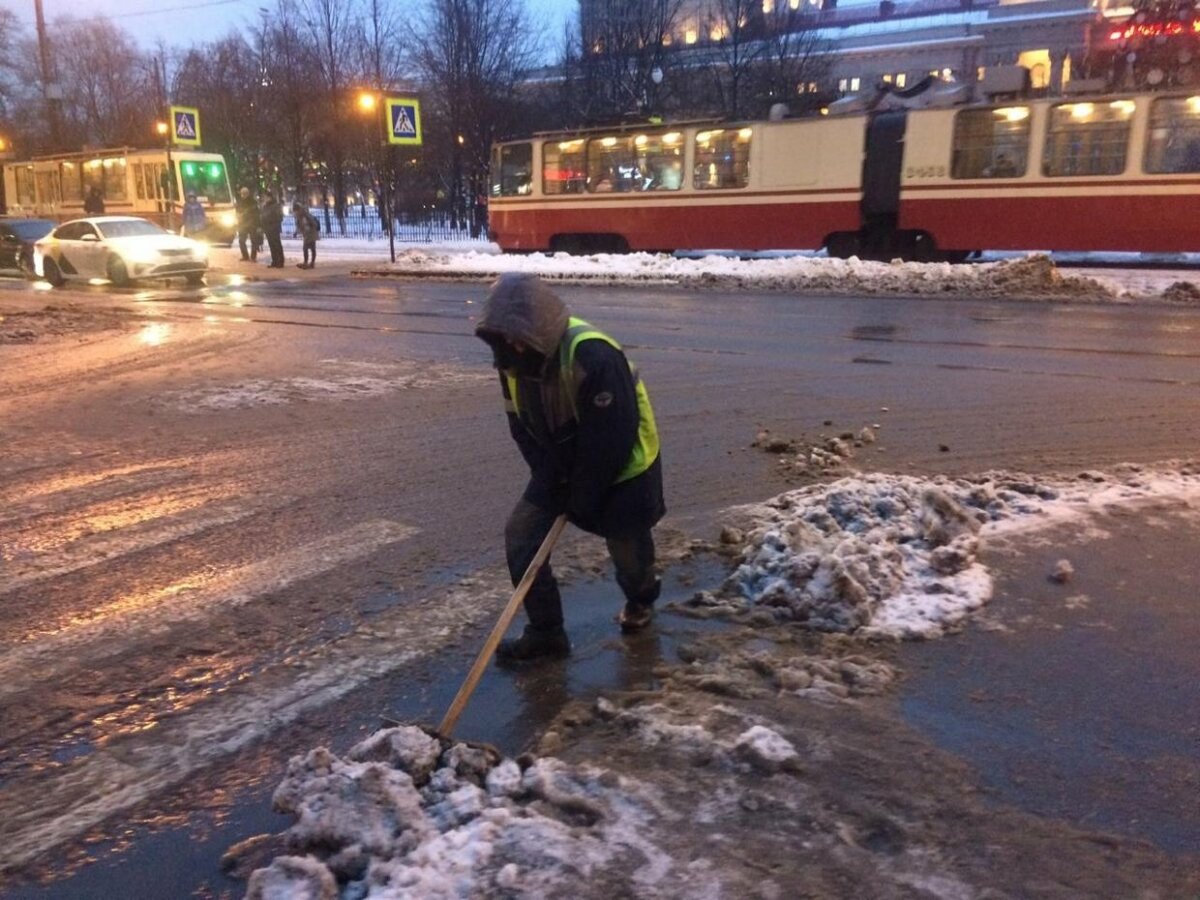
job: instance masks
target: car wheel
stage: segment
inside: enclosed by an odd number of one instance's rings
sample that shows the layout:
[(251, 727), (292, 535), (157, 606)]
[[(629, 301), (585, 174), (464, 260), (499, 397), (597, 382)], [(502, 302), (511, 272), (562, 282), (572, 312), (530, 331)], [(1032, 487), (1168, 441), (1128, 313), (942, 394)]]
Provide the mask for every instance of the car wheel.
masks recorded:
[(123, 287), (129, 285), (130, 281), (126, 265), (118, 256), (112, 256), (109, 260), (107, 266), (108, 277), (111, 283), (119, 287)]
[(43, 261), (43, 268), (44, 278), (48, 283), (54, 287), (58, 287), (64, 284), (65, 280), (58, 266), (54, 260), (46, 257)]
[(186, 281), (189, 286), (203, 286), (205, 277), (204, 273), (193, 272), (186, 275)]
[(23, 277), (30, 280), (36, 279), (36, 274), (33, 263), (31, 252), (26, 251), (19, 254), (17, 258), (17, 267)]

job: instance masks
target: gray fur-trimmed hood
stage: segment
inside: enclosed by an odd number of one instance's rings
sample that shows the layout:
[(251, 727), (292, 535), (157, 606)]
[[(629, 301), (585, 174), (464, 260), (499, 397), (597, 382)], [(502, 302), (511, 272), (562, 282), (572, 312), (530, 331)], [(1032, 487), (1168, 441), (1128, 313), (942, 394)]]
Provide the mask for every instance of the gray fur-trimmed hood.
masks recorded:
[(521, 343), (548, 359), (553, 356), (568, 326), (569, 312), (559, 297), (535, 275), (523, 273), (511, 273), (500, 276), (492, 286), (485, 301), (481, 317), (475, 329), (476, 335), (494, 347), (498, 336)]

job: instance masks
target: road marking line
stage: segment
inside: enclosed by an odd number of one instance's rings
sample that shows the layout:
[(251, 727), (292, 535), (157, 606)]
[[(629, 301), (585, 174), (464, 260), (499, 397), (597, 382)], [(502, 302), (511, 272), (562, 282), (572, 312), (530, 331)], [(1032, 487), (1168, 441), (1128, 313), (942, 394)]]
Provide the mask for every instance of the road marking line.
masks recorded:
[[(149, 520), (156, 527), (148, 528), (144, 522), (110, 533), (103, 533), (79, 539), (60, 551), (45, 553), (29, 561), (22, 573), (0, 575), (0, 596), (45, 580), (69, 574), (105, 562), (155, 547), (217, 527), (234, 523), (263, 511), (268, 507), (250, 507), (238, 502), (219, 502), (196, 508), (188, 508), (170, 515)], [(17, 561), (10, 557), (16, 552), (0, 544), (0, 559), (9, 568), (16, 567)]]
[(139, 467), (99, 474), (95, 477), (74, 479), (66, 484), (43, 483), (2, 501), (4, 509), (0, 516), (0, 525), (13, 525), (26, 520), (48, 515), (63, 514), (73, 509), (120, 498), (131, 494), (170, 486), (194, 477), (194, 473), (181, 466), (173, 465)]
[(370, 554), (385, 546), (413, 537), (419, 530), (411, 526), (387, 520), (372, 520), (260, 561), (231, 570), (198, 584), (185, 582), (119, 600), (73, 620), (58, 630), (0, 652), (0, 697), (18, 693), (94, 660), (116, 655), (152, 637), (162, 635), (184, 623), (201, 621), (213, 614), (242, 605)]
[(161, 720), (156, 728), (116, 739), (94, 755), (28, 782), (9, 782), (0, 796), (0, 871), (15, 869), (119, 813), (145, 801), (187, 779), (191, 774), (251, 745), (305, 713), (335, 701), (369, 680), (388, 675), (455, 642), (466, 630), (491, 617), (509, 594), (508, 581), (498, 569), (486, 579), (492, 588), (480, 590), (474, 580), (465, 580), (459, 588), (391, 612), (368, 627), (318, 649), (307, 658), (296, 658), (256, 676), (255, 680), (234, 685), (200, 709)]

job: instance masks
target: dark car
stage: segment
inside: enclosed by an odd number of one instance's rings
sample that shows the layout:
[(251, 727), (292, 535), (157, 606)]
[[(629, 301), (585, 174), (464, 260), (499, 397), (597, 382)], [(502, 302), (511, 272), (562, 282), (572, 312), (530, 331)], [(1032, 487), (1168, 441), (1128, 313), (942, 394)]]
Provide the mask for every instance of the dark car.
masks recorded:
[(33, 277), (33, 244), (47, 235), (56, 226), (56, 222), (44, 219), (0, 217), (0, 271), (15, 270), (28, 277)]

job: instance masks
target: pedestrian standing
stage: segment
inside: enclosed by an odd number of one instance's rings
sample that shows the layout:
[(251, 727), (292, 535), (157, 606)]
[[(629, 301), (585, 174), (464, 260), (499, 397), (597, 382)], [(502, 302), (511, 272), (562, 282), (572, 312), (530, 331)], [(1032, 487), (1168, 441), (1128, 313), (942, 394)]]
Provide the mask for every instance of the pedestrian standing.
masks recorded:
[(237, 237), (242, 260), (247, 261), (256, 261), (259, 248), (261, 244), (259, 237), (259, 211), (257, 203), (249, 188), (245, 186), (240, 188), (236, 209), (238, 225), (238, 233)]
[(315, 267), (316, 253), (316, 243), (319, 238), (320, 230), (319, 221), (298, 201), (293, 204), (293, 212), (297, 233), (303, 240), (303, 262), (296, 265), (303, 269), (311, 269)]
[[(658, 435), (647, 391), (617, 342), (584, 321), (571, 316), (562, 301), (534, 275), (508, 274), (494, 282), (475, 333), (491, 347), (500, 378), (510, 431), (530, 469), (530, 478), (505, 527), (507, 564), (515, 586), (559, 515), (565, 512), (574, 525), (605, 538), (626, 603), (619, 619), (622, 632), (638, 631), (650, 624), (661, 586), (655, 570), (655, 550), (651, 529), (665, 513)], [(524, 602), (528, 623), (520, 637), (502, 642), (496, 652), (501, 663), (567, 656), (570, 651), (557, 584), (548, 561), (540, 568)]]
[(270, 249), (271, 259), (268, 268), (284, 268), (284, 257), (281, 238), (283, 211), (281, 206), (272, 194), (268, 193), (264, 197), (259, 214), (260, 226), (265, 235), (267, 244)]
[(207, 216), (203, 207), (194, 192), (188, 192), (182, 212), (182, 226), (181, 233), (186, 236), (195, 238), (207, 228)]
[(103, 196), (100, 190), (97, 186), (93, 185), (89, 189), (83, 205), (84, 212), (89, 215), (105, 215), (105, 204)]

